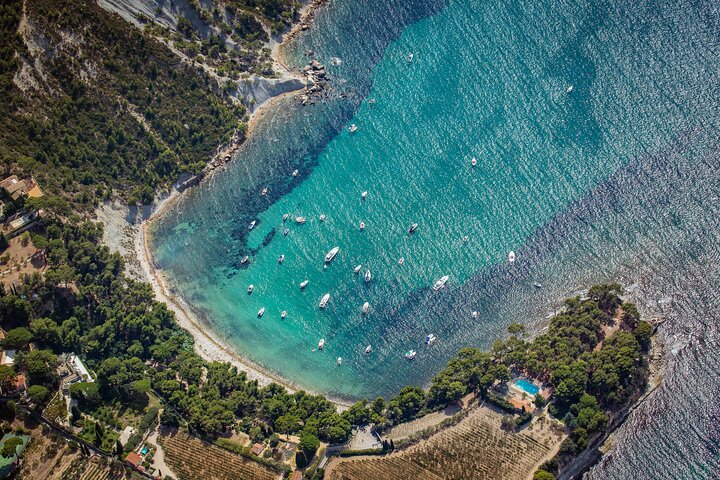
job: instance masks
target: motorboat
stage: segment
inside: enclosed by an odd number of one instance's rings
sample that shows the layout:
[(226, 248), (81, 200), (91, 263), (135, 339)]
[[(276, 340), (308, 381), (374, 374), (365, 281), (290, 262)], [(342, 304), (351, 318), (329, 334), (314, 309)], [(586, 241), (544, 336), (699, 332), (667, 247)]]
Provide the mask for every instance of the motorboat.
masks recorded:
[(342, 357), (337, 357), (336, 363), (338, 364), (336, 365), (341, 365), (342, 363)]
[(368, 194), (368, 191), (364, 191), (361, 193), (361, 197), (364, 201), (365, 200)]
[(254, 289), (254, 285), (252, 284), (250, 284), (247, 289), (247, 293), (250, 294), (252, 293)]
[(398, 261), (398, 265), (402, 266), (403, 265), (405, 261), (404, 257), (401, 257)]
[(510, 251), (508, 255), (508, 261), (511, 263), (515, 262), (516, 258), (515, 252), (514, 251)]
[(287, 315), (287, 311), (283, 310), (281, 313), (281, 319), (285, 319)]
[(300, 283), (300, 288), (303, 289), (308, 285), (309, 281), (310, 280), (304, 280), (304, 281)]
[(292, 173), (292, 177), (294, 178), (298, 176), (299, 174), (299, 172), (296, 168)]
[(322, 350), (324, 347), (325, 343), (325, 339), (324, 338), (320, 340), (318, 344), (318, 350)]
[(365, 274), (364, 278), (366, 283), (370, 282), (372, 278), (372, 276), (370, 270), (368, 269)]
[(436, 342), (437, 338), (434, 334), (430, 333), (431, 334), (426, 335), (425, 342), (427, 346), (431, 346)]
[(354, 273), (357, 274), (359, 273), (362, 267), (362, 265), (357, 265), (354, 269)]
[(408, 230), (409, 235), (410, 234), (413, 234), (418, 228), (419, 227), (418, 223), (412, 223)]
[(320, 308), (325, 308), (330, 298), (330, 294), (328, 293), (326, 293), (321, 299), (319, 305)]
[(407, 58), (408, 63), (411, 63), (412, 62), (414, 58), (414, 54), (412, 53), (410, 53)]
[(362, 307), (362, 309), (361, 309), (363, 314), (367, 314), (369, 310), (370, 306), (371, 305), (367, 302), (365, 302)]
[(265, 311), (265, 307), (263, 307), (258, 311), (257, 316), (259, 318), (263, 316)]
[(287, 213), (285, 213), (282, 217), (283, 222), (287, 220), (289, 218), (289, 214)]
[(240, 264), (242, 265), (246, 264), (249, 260), (249, 256), (245, 256), (241, 259)]
[(359, 226), (360, 230), (364, 230), (365, 229), (365, 225), (364, 222), (360, 222)]
[(295, 218), (296, 223), (299, 224), (304, 224), (306, 221), (306, 217), (300, 216), (299, 216)]
[(471, 316), (474, 320), (475, 319), (479, 318), (479, 312), (475, 311), (474, 311), (471, 312)]
[(473, 156), (471, 160), (471, 164), (474, 168), (477, 164), (477, 159), (474, 157)]
[(349, 132), (352, 133), (356, 132), (358, 128), (357, 125), (353, 124), (351, 124), (351, 126), (349, 128)]
[(331, 262), (336, 256), (339, 251), (340, 248), (337, 246), (333, 248), (326, 254), (324, 261), (327, 263)]
[(405, 358), (409, 360), (413, 360), (415, 357), (417, 352), (416, 351), (411, 349), (412, 350), (407, 351), (404, 356), (405, 356)]
[(542, 284), (538, 283), (534, 283), (534, 287), (537, 289), (538, 289), (542, 288)]
[(372, 346), (368, 344), (364, 351), (364, 354), (367, 355), (371, 353), (372, 351)]
[(463, 236), (462, 240), (465, 244), (466, 243), (469, 241), (469, 236), (465, 235), (467, 236)]
[(263, 188), (261, 192), (261, 196), (265, 196), (267, 195), (269, 191), (268, 187), (264, 187), (266, 188)]
[(287, 228), (286, 227), (283, 231), (283, 235), (286, 236), (289, 234), (289, 229)]
[(283, 254), (278, 257), (278, 263), (281, 264), (282, 264), (285, 259), (285, 255)]
[(319, 220), (322, 222), (324, 222), (326, 218), (327, 217), (323, 214), (322, 213), (319, 217)]
[(248, 230), (252, 230), (256, 225), (257, 222), (256, 221), (252, 221), (248, 226)]
[(449, 275), (446, 275), (437, 280), (433, 286), (433, 290), (437, 291), (445, 287), (449, 279)]
[(574, 89), (574, 86), (573, 85), (569, 85), (566, 91), (567, 95), (568, 94), (572, 93)]

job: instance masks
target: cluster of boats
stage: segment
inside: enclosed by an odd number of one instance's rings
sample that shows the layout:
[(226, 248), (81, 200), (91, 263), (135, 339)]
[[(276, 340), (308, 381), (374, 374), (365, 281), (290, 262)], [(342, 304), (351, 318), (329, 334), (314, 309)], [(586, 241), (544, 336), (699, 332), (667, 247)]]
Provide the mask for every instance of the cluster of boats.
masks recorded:
[[(427, 347), (431, 347), (437, 341), (437, 337), (431, 333), (425, 336), (425, 343)], [(413, 349), (406, 351), (404, 357), (408, 360), (412, 360), (417, 356), (417, 351)], [(321, 338), (318, 343), (317, 350), (321, 351), (325, 348), (326, 342), (324, 338)], [(366, 356), (372, 353), (373, 350), (372, 345), (367, 345), (363, 353)], [(341, 365), (342, 363), (342, 357), (337, 357), (336, 364)]]

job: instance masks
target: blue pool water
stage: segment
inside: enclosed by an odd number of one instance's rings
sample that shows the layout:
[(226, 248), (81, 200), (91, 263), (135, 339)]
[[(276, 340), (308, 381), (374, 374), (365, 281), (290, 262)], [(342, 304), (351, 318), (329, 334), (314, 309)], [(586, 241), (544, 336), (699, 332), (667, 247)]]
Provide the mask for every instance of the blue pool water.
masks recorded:
[(515, 381), (516, 386), (529, 394), (533, 396), (539, 392), (539, 387), (523, 379)]

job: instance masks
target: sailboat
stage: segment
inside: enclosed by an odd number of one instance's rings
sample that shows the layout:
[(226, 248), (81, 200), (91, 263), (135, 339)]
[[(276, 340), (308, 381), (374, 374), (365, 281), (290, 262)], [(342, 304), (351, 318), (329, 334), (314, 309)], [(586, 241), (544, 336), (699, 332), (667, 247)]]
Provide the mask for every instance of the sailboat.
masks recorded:
[(368, 283), (371, 281), (372, 277), (370, 270), (368, 269), (365, 274), (364, 278), (366, 283)]

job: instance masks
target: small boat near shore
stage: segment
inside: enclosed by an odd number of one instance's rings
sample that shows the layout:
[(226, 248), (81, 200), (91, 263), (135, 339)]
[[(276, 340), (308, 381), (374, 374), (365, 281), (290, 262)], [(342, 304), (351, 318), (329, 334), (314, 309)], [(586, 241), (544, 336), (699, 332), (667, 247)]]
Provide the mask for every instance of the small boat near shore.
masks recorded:
[(342, 363), (342, 357), (337, 357), (336, 363), (338, 364), (336, 365), (341, 365)]
[(264, 315), (265, 311), (265, 307), (263, 307), (258, 311), (257, 316), (259, 318), (260, 318)]
[(296, 168), (292, 173), (292, 177), (294, 178), (298, 176), (299, 174), (299, 172)]
[(242, 265), (246, 264), (249, 260), (249, 256), (245, 256), (241, 259), (240, 264)]
[(508, 255), (508, 260), (510, 263), (514, 263), (516, 259), (516, 255), (514, 251), (510, 251)]
[(479, 312), (475, 311), (472, 311), (471, 316), (474, 320), (475, 319), (479, 318)]
[(322, 213), (319, 217), (319, 220), (322, 222), (324, 222), (326, 218), (327, 217), (323, 214)]
[(408, 234), (413, 234), (418, 228), (419, 227), (418, 223), (412, 223), (408, 230)]
[(278, 263), (281, 264), (283, 263), (285, 259), (285, 255), (283, 254), (278, 257)]
[(367, 355), (371, 353), (372, 351), (372, 346), (368, 344), (364, 351), (364, 354)]
[(417, 353), (416, 351), (411, 349), (405, 353), (404, 357), (409, 360), (413, 360), (415, 357)]
[(324, 347), (325, 343), (325, 339), (323, 338), (319, 340), (318, 346), (318, 350), (322, 350)]
[(437, 280), (433, 286), (433, 290), (437, 291), (445, 287), (449, 279), (449, 277), (450, 276), (446, 275)]
[(353, 124), (351, 124), (351, 126), (349, 128), (349, 132), (352, 133), (356, 132), (358, 129), (357, 125)]
[(281, 313), (281, 319), (285, 319), (287, 315), (287, 311), (283, 310)]
[(326, 255), (324, 259), (326, 263), (330, 263), (336, 256), (340, 249), (337, 245), (336, 247), (332, 248)]
[(472, 157), (471, 162), (471, 166), (474, 167), (477, 165), (477, 161), (476, 157)]
[(359, 228), (361, 231), (365, 229), (365, 224), (364, 222), (360, 222), (359, 227)]
[(569, 85), (567, 88), (566, 93), (569, 94), (573, 92), (574, 88), (574, 86), (573, 85)]
[(284, 222), (289, 218), (289, 214), (287, 213), (285, 213), (282, 217), (282, 221)]
[(369, 269), (367, 269), (365, 274), (364, 279), (366, 283), (369, 283), (371, 281), (372, 277), (372, 275)]
[(264, 187), (266, 188), (263, 188), (261, 192), (261, 196), (266, 196), (269, 192), (269, 191), (268, 187)]
[(289, 229), (287, 228), (286, 227), (283, 231), (283, 236), (287, 236), (289, 233)]
[(252, 221), (248, 226), (248, 230), (250, 230), (254, 229), (257, 223), (256, 221)]
[(362, 265), (357, 265), (354, 269), (354, 274), (358, 274), (360, 271), (362, 267)]
[(533, 287), (534, 286), (537, 290), (538, 289), (542, 288), (542, 284), (538, 283), (534, 283)]
[(254, 289), (254, 285), (252, 284), (250, 284), (247, 289), (247, 293), (250, 294), (252, 293)]
[(436, 342), (437, 338), (434, 334), (430, 333), (431, 334), (426, 335), (425, 342), (428, 347), (433, 345)]
[(463, 236), (462, 240), (465, 244), (466, 243), (469, 241), (469, 236), (465, 235), (467, 236)]
[(407, 62), (409, 63), (413, 63), (412, 62), (414, 58), (414, 54), (412, 53), (410, 53), (407, 58)]
[(298, 224), (302, 224), (306, 223), (306, 217), (300, 216), (299, 216), (295, 218), (295, 222)]
[(301, 290), (305, 288), (308, 285), (309, 281), (310, 280), (305, 280), (299, 284)]
[(402, 266), (403, 264), (404, 266), (405, 261), (404, 257), (401, 257), (398, 261), (398, 265)]
[(361, 194), (361, 199), (364, 200), (367, 198), (368, 192), (369, 191), (363, 191)]
[(320, 308), (323, 309), (327, 306), (327, 302), (328, 303), (330, 298), (330, 294), (328, 293), (326, 293), (321, 299), (319, 305)]
[(371, 305), (367, 302), (365, 302), (362, 307), (361, 310), (363, 314), (367, 314), (369, 310), (370, 306)]

